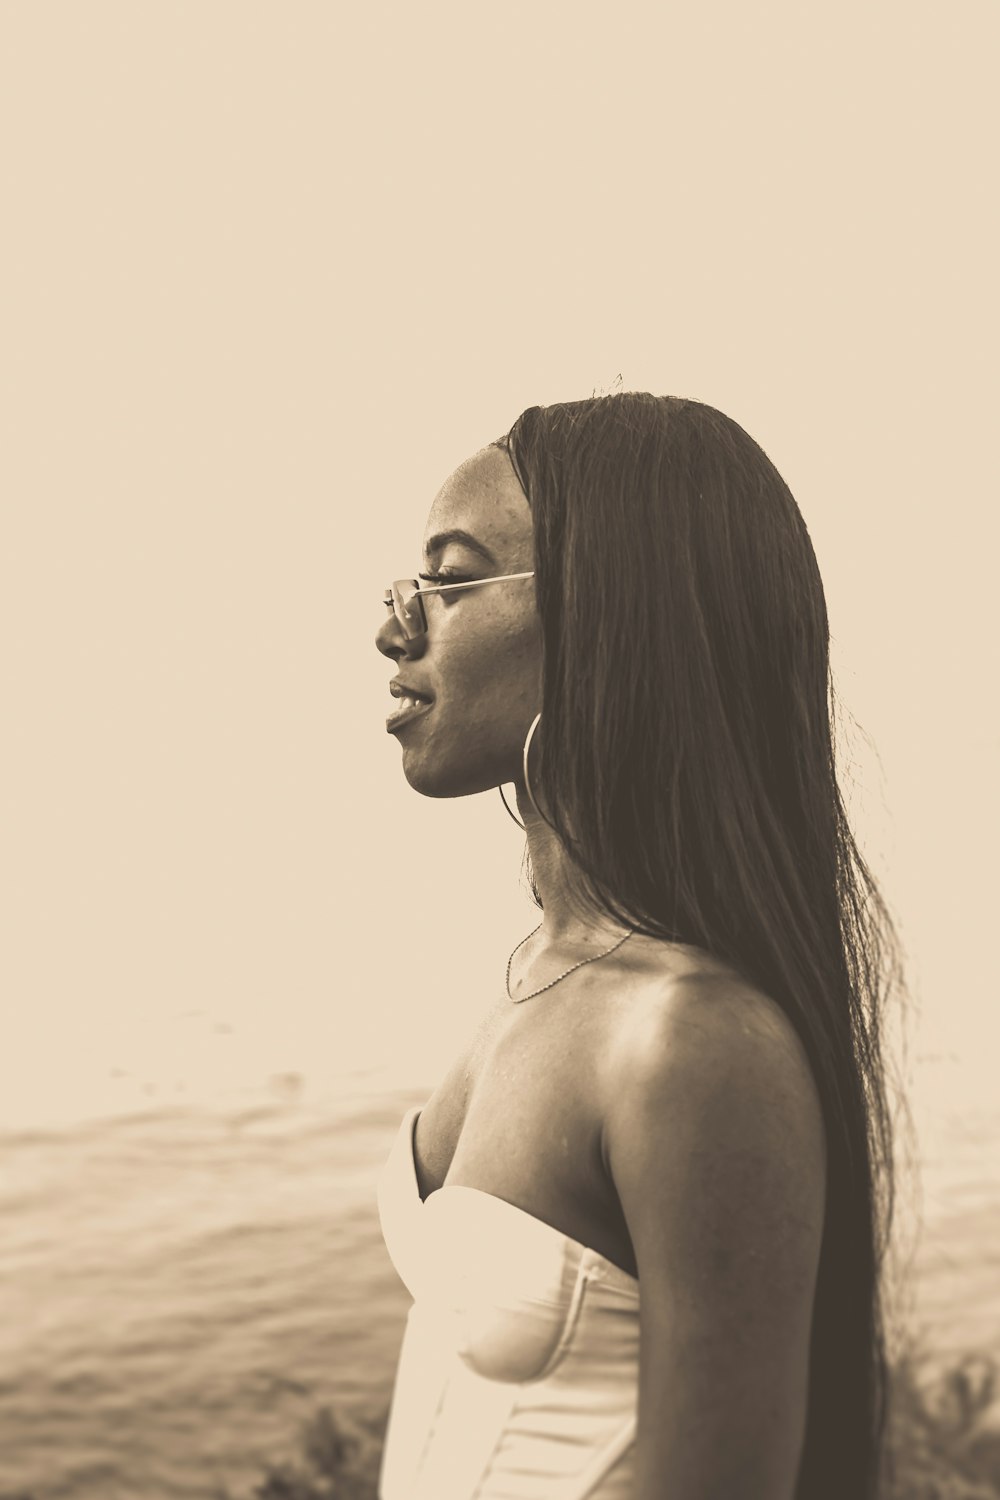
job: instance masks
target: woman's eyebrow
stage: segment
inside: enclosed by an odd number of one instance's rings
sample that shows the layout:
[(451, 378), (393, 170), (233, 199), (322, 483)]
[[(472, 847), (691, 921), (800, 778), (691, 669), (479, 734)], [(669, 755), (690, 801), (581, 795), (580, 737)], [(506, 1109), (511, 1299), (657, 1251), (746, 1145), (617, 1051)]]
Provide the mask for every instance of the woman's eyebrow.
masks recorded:
[(425, 553), (428, 558), (441, 551), (450, 543), (458, 543), (477, 553), (491, 566), (497, 566), (496, 559), (485, 545), (469, 533), (459, 528), (455, 528), (437, 533), (426, 542)]

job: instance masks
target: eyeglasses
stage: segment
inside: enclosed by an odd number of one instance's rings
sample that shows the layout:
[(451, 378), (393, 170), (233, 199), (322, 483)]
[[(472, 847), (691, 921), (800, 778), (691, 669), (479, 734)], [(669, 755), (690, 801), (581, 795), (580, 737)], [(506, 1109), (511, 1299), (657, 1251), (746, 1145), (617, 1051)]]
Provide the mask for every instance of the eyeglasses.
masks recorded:
[(533, 571), (490, 577), (452, 584), (423, 587), (414, 579), (397, 580), (387, 587), (382, 601), (389, 610), (393, 610), (406, 640), (413, 640), (426, 633), (428, 628), (426, 615), (421, 596), (463, 589), (475, 588), (496, 582), (535, 576)]

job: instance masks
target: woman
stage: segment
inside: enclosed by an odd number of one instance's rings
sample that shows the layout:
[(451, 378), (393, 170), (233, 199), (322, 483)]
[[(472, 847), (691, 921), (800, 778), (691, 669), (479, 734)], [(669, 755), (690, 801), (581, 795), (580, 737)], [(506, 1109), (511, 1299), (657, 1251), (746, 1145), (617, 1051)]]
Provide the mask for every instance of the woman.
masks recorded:
[(541, 923), (510, 956), (506, 987), (427, 1104), (407, 1115), (378, 1187), (389, 1254), (414, 1297), (397, 1375), (381, 1478), (382, 1500), (661, 1500), (862, 1500), (876, 1491), (884, 1373), (878, 1281), (889, 1205), (889, 1134), (879, 1044), (879, 1018), (892, 932), (848, 827), (834, 772), (829, 706), (828, 629), (822, 585), (807, 530), (788, 488), (758, 445), (729, 417), (696, 401), (623, 393), (524, 411), (507, 435), (462, 464), (435, 498), (426, 527), (424, 585), (394, 584), (376, 645), (395, 665), (393, 717), (408, 783), (428, 797), (456, 797), (514, 783)]

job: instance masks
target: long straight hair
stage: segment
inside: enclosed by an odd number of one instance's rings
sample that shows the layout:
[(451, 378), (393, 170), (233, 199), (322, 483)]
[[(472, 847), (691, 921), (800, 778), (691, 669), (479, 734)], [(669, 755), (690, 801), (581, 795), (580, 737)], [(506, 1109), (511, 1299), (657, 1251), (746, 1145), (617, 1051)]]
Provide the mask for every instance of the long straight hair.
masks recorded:
[(880, 1284), (892, 1207), (891, 1129), (880, 1044), (880, 1015), (899, 963), (891, 919), (851, 833), (835, 770), (827, 613), (821, 577), (806, 526), (790, 490), (758, 444), (731, 418), (698, 401), (628, 392), (525, 410), (497, 445), (507, 453), (533, 513), (536, 593), (542, 628), (542, 710), (532, 787), (571, 858), (586, 899), (624, 926), (701, 949), (730, 966), (781, 1005), (804, 1045), (818, 1089), (827, 1135), (826, 1205), (812, 1328), (806, 1434), (796, 1494), (803, 1500), (863, 1500), (875, 1494), (885, 1416), (886, 1367)]

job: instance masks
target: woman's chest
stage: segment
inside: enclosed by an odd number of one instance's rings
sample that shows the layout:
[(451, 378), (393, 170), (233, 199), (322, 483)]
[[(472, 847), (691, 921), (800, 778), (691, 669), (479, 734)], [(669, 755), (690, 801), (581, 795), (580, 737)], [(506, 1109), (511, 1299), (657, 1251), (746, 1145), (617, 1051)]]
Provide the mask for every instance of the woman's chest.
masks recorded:
[(531, 1014), (507, 1001), (491, 1010), (422, 1109), (413, 1140), (414, 1166), (422, 1199), (445, 1185), (471, 1187), (500, 1198), (600, 1253), (634, 1276), (635, 1262), (626, 1226), (602, 1153), (603, 1102), (608, 1084), (607, 1063), (615, 1021), (614, 1009), (576, 994), (574, 1006), (552, 1004)]

